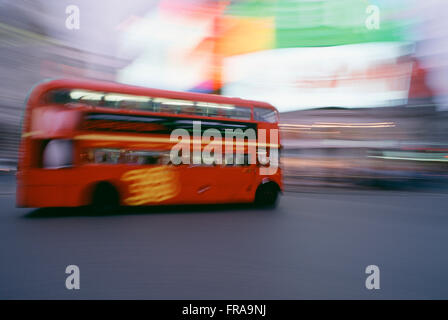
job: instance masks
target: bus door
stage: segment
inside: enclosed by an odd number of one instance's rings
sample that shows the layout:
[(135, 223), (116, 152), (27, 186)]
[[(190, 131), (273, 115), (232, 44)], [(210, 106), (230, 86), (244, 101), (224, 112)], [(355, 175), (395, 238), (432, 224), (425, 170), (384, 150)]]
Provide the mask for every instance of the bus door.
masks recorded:
[(183, 202), (200, 203), (217, 203), (225, 201), (226, 197), (219, 185), (220, 175), (220, 168), (214, 165), (194, 164), (182, 165), (181, 171), (180, 169), (182, 194), (181, 195)]
[(236, 160), (236, 155), (232, 154), (228, 154), (224, 156), (224, 162), (219, 172), (219, 187), (222, 191), (223, 195), (225, 195), (225, 201), (245, 201), (250, 200), (255, 188), (256, 188), (255, 183), (257, 168), (257, 164), (250, 164), (248, 154), (240, 155), (244, 157), (239, 164)]

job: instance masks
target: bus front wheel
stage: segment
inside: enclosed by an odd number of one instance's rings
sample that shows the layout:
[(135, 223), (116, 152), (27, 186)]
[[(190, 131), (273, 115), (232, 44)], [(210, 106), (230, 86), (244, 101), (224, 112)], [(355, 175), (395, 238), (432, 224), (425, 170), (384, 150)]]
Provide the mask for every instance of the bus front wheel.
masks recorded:
[(255, 204), (258, 206), (263, 207), (267, 207), (271, 208), (275, 207), (278, 201), (278, 197), (280, 189), (279, 189), (278, 185), (272, 182), (268, 182), (270, 183), (261, 184), (257, 189), (255, 197)]

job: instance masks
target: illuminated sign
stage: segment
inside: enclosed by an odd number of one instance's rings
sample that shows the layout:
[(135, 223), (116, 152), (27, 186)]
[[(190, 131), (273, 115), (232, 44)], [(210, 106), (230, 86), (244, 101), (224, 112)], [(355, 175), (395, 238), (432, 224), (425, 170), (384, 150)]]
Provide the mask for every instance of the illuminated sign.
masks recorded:
[(300, 48), (271, 50), (226, 58), (225, 65), (223, 95), (238, 96), (248, 99), (254, 99), (268, 102), (276, 106), (281, 113), (301, 109), (332, 107), (357, 108), (403, 105), (407, 101), (412, 68), (412, 63), (406, 56), (411, 48), (403, 43), (372, 43), (320, 48)]

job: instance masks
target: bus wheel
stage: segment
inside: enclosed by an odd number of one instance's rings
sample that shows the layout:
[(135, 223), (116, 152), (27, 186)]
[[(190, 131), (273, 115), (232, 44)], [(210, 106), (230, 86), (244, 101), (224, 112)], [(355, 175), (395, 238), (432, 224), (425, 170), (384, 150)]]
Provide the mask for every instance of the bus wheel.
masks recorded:
[(276, 206), (278, 198), (279, 192), (279, 188), (276, 183), (270, 182), (265, 184), (261, 184), (257, 189), (255, 197), (255, 204), (258, 206), (262, 207), (273, 208)]
[(119, 206), (119, 194), (116, 188), (111, 184), (107, 182), (99, 182), (95, 187), (93, 191), (92, 196), (90, 207), (92, 213), (105, 213), (114, 212)]

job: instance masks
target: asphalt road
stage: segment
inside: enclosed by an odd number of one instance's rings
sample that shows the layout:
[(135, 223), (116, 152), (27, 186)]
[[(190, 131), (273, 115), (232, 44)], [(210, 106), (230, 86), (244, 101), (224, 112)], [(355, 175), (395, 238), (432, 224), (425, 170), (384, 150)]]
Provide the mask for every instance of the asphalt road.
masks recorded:
[[(356, 191), (330, 189), (311, 192), (284, 194), (276, 210), (258, 210), (243, 206), (153, 208), (142, 210), (132, 210), (110, 215), (89, 215), (85, 212), (64, 210), (48, 211), (15, 208), (14, 194), (0, 194), (0, 298), (41, 299), (100, 299), (104, 298), (137, 299), (351, 299), (448, 298), (448, 213), (447, 194), (439, 193), (384, 191)], [(65, 267), (73, 264), (80, 268), (80, 290), (67, 290), (65, 286)], [(365, 267), (373, 264), (380, 268), (380, 290), (367, 290), (365, 286)]]

